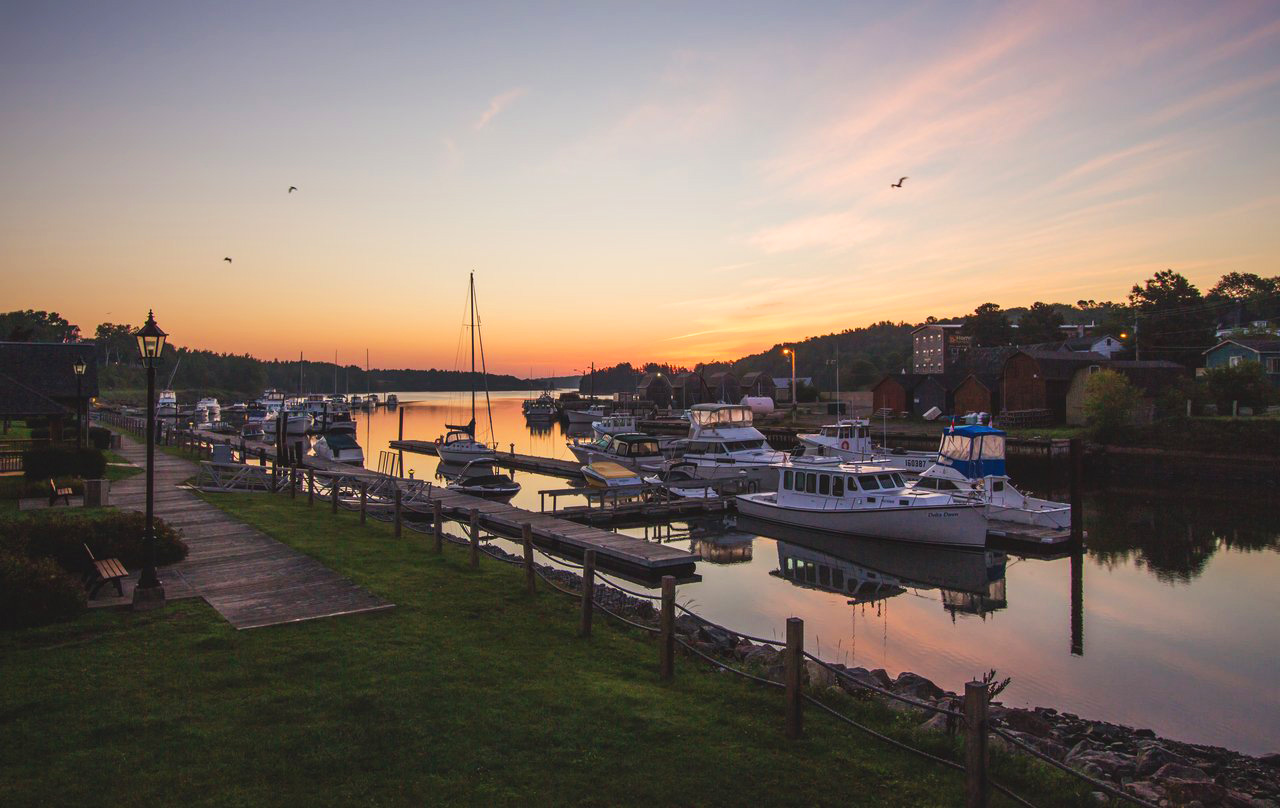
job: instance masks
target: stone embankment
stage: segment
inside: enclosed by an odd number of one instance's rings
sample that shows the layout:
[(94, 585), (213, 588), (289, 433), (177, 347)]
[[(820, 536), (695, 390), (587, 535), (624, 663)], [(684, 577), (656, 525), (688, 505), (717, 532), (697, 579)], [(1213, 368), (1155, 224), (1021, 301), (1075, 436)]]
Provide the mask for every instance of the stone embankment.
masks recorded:
[[(1151, 803), (1162, 806), (1224, 806), (1228, 808), (1280, 808), (1280, 753), (1253, 757), (1223, 748), (1193, 744), (1156, 737), (1154, 731), (1087, 719), (1045, 707), (1027, 709), (1008, 707), (993, 701), (989, 714), (997, 727), (1049, 757), (1098, 780), (1110, 782)], [(903, 672), (893, 679), (885, 671), (831, 664), (845, 675), (840, 677), (813, 661), (807, 661), (806, 684), (819, 691), (835, 687), (859, 698), (883, 699), (887, 707), (919, 720), (919, 728), (932, 731), (949, 732), (947, 715), (927, 711), (878, 694), (858, 683), (950, 710), (963, 711), (962, 698), (911, 672)], [(705, 654), (782, 682), (782, 653), (769, 645), (757, 644), (687, 613), (676, 618), (676, 632), (688, 643)], [(629, 619), (656, 627), (658, 615), (653, 601), (631, 596), (603, 583), (596, 585), (595, 602)], [(540, 567), (544, 576), (563, 587), (581, 590), (581, 577), (567, 570)], [(998, 736), (991, 736), (992, 747), (1026, 754)], [(519, 564), (520, 558), (490, 545), (489, 552)], [(1100, 802), (1106, 803), (1105, 795), (1097, 791)]]

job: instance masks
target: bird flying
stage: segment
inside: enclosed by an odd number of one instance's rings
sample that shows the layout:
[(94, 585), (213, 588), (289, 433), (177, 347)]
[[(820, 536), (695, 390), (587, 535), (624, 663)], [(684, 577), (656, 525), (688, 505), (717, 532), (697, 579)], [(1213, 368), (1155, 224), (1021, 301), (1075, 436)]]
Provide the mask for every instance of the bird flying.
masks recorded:
[(228, 257), (224, 257), (224, 261), (228, 263), (233, 263), (232, 258)]
[(890, 185), (890, 187), (894, 187), (901, 188), (903, 182), (909, 178), (905, 176), (900, 178), (898, 182)]
[(290, 186), (288, 189), (287, 193), (291, 193), (297, 190), (298, 190), (296, 186)]

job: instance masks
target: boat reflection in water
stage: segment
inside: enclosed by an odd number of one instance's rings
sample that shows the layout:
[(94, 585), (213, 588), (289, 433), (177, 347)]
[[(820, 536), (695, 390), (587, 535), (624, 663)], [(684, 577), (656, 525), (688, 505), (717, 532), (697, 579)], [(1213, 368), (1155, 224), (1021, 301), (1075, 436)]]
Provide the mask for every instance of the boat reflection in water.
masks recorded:
[(719, 523), (718, 528), (699, 524), (691, 524), (689, 532), (690, 544), (690, 551), (699, 555), (704, 562), (720, 565), (736, 564), (750, 562), (753, 557), (753, 542), (756, 535), (725, 527), (724, 523)]
[(795, 585), (847, 596), (851, 605), (874, 603), (903, 594), (908, 591), (938, 590), (944, 609), (953, 615), (972, 614), (985, 618), (986, 614), (1006, 608), (1005, 579), (1007, 556), (1001, 551), (919, 545), (874, 539), (835, 538), (802, 530), (790, 529), (740, 516), (737, 524), (740, 530), (752, 530), (777, 540), (778, 568), (770, 573)]

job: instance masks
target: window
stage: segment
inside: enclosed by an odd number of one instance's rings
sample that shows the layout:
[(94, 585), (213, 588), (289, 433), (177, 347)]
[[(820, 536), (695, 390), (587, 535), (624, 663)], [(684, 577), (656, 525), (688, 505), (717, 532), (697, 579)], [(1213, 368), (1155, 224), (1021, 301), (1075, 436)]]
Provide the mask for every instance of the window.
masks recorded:
[(826, 566), (819, 566), (818, 573), (819, 584), (825, 586), (830, 586), (830, 569)]
[(938, 485), (937, 480), (927, 477), (922, 477), (916, 484), (916, 489), (932, 490), (936, 490)]
[(806, 473), (797, 471), (795, 474), (795, 490), (799, 492), (803, 492), (805, 487), (805, 481)]
[(805, 488), (805, 492), (811, 494), (816, 493), (816, 485), (817, 481), (816, 478), (818, 475), (812, 473), (806, 474)]
[(830, 475), (819, 475), (819, 488), (818, 493), (825, 496), (830, 495)]
[(881, 488), (887, 489), (895, 487), (892, 474), (886, 474), (877, 474), (877, 478), (880, 484)]
[(832, 480), (832, 495), (838, 497), (843, 497), (844, 493), (844, 478), (836, 475)]
[(954, 491), (959, 489), (954, 482), (947, 480), (939, 480), (937, 486), (938, 490)]
[(1005, 486), (1004, 481), (993, 481), (992, 486), (992, 492), (999, 492), (1003, 491)]
[(863, 475), (858, 478), (861, 488), (866, 491), (871, 491), (878, 490), (880, 486), (875, 476), (873, 475)]
[(1242, 357), (1237, 355), (1229, 357), (1229, 366), (1233, 368), (1237, 367), (1240, 364)]
[(1269, 357), (1266, 360), (1265, 368), (1267, 373), (1280, 373), (1280, 357)]
[(904, 486), (904, 482), (901, 476), (897, 473), (893, 473), (892, 476), (894, 483), (896, 487), (900, 488)]
[(783, 485), (785, 490), (791, 490), (793, 485), (793, 472), (790, 470), (786, 470), (784, 473), (784, 481)]

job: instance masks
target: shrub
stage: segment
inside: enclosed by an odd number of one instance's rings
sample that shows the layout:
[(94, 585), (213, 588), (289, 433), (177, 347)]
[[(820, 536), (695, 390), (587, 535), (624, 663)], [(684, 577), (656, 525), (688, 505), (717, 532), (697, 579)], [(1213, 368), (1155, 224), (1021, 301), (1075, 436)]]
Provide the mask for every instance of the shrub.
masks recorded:
[[(0, 550), (32, 557), (53, 559), (64, 569), (79, 574), (87, 569), (88, 560), (82, 545), (87, 544), (97, 558), (118, 558), (129, 570), (143, 566), (143, 537), (145, 517), (142, 513), (109, 511), (91, 515), (69, 513), (65, 511), (43, 511), (33, 513), (26, 519), (0, 522)], [(156, 562), (161, 565), (177, 562), (186, 557), (188, 551), (177, 530), (158, 518), (154, 522), (156, 541)]]
[(105, 428), (93, 426), (88, 428), (88, 438), (91, 445), (98, 450), (106, 450), (110, 448), (111, 431)]
[(1124, 375), (1104, 369), (1088, 377), (1085, 387), (1084, 412), (1097, 440), (1106, 441), (1113, 439), (1132, 421), (1133, 413), (1141, 398), (1139, 391), (1132, 386)]
[(1265, 407), (1275, 399), (1277, 393), (1266, 377), (1261, 364), (1253, 361), (1244, 361), (1233, 367), (1221, 367), (1208, 370), (1204, 376), (1211, 398), (1217, 405), (1219, 415), (1231, 414), (1233, 402), (1237, 402), (1240, 407), (1255, 407), (1255, 411)]
[(50, 559), (37, 559), (0, 551), (0, 628), (19, 628), (39, 625), (73, 617), (86, 607), (86, 593), (79, 581)]
[(58, 446), (45, 446), (26, 450), (23, 454), (24, 474), (27, 478), (36, 480), (66, 476), (72, 476), (88, 479), (101, 478), (106, 470), (106, 459), (102, 451), (94, 448), (85, 448), (78, 450), (72, 447)]

